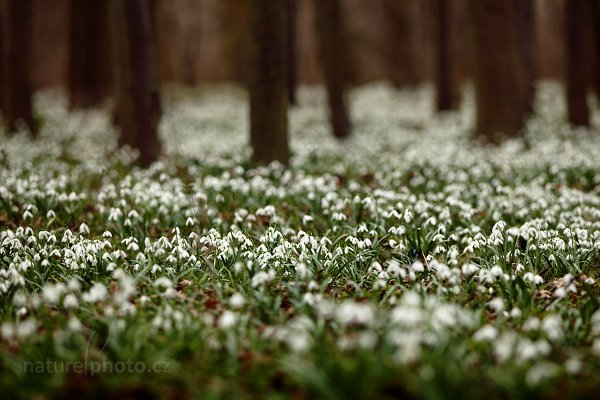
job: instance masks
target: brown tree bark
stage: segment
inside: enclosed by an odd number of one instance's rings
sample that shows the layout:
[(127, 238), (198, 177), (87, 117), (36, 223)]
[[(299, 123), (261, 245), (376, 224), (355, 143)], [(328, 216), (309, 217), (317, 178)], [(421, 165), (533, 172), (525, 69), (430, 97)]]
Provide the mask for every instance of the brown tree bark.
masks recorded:
[(517, 30), (519, 50), (519, 57), (522, 64), (524, 84), (524, 95), (521, 102), (522, 111), (524, 118), (528, 118), (531, 114), (533, 110), (533, 105), (535, 98), (535, 90), (534, 83), (536, 79), (536, 72), (537, 66), (534, 42), (535, 42), (535, 28), (536, 24), (533, 0), (515, 0), (517, 9)]
[(110, 94), (110, 62), (108, 18), (108, 4), (106, 0), (70, 0), (70, 29), (69, 68), (68, 83), (70, 107), (75, 108), (93, 107), (98, 105)]
[(421, 21), (418, 0), (403, 1), (393, 0), (382, 0), (381, 5), (383, 14), (385, 18), (382, 27), (382, 32), (386, 44), (385, 48), (386, 52), (385, 58), (390, 81), (397, 88), (405, 86), (416, 86), (424, 80), (426, 71), (421, 67), (424, 61), (418, 48), (421, 41), (420, 34), (417, 28)]
[(585, 24), (591, 11), (588, 0), (569, 0), (565, 2), (566, 26), (566, 34), (567, 38), (566, 49), (566, 79), (567, 111), (569, 123), (575, 126), (590, 126), (589, 108), (587, 102), (587, 67), (590, 60), (585, 39)]
[(115, 119), (120, 131), (119, 144), (130, 146), (140, 151), (139, 162), (143, 165), (148, 165), (157, 159), (160, 153), (160, 143), (157, 130), (161, 112), (155, 28), (156, 20), (153, 8), (156, 4), (151, 0), (111, 0), (110, 5), (111, 40), (112, 52), (115, 62), (114, 75), (115, 104)]
[(323, 77), (327, 93), (331, 125), (334, 136), (340, 139), (347, 138), (351, 134), (351, 129), (345, 96), (345, 92), (348, 75), (347, 68), (349, 60), (345, 46), (345, 40), (343, 14), (340, 0), (314, 0), (315, 24), (317, 32), (318, 45)]
[(32, 98), (33, 92), (31, 78), (32, 18), (32, 0), (1, 0), (0, 6), (2, 37), (3, 41), (2, 50), (1, 78), (2, 82), (2, 111), (7, 130), (11, 132), (16, 131), (22, 123), (33, 135), (37, 134), (38, 126), (33, 114)]
[(289, 161), (290, 153), (288, 145), (288, 122), (287, 113), (288, 109), (287, 58), (287, 6), (285, 1), (261, 0), (250, 0), (250, 35), (252, 47), (251, 51), (250, 104), (250, 140), (253, 151), (253, 158), (256, 162), (267, 163), (274, 161), (278, 161), (286, 165)]
[(287, 52), (288, 68), (287, 72), (288, 92), (288, 100), (289, 104), (294, 105), (297, 103), (296, 93), (297, 85), (297, 23), (298, 17), (297, 0), (287, 0), (287, 15), (288, 19), (287, 30)]
[(527, 91), (527, 74), (519, 46), (517, 3), (513, 1), (481, 0), (469, 0), (469, 6), (473, 30), (474, 78), (477, 108), (475, 136), (491, 143), (498, 143), (507, 137), (514, 137), (520, 135), (525, 123), (524, 103), (523, 99)]
[(436, 38), (434, 59), (435, 61), (435, 67), (434, 71), (435, 75), (434, 81), (436, 86), (436, 110), (441, 112), (458, 109), (460, 103), (459, 92), (457, 81), (457, 77), (455, 73), (454, 62), (452, 55), (454, 54), (452, 28), (451, 24), (453, 20), (452, 5), (452, 1), (448, 0), (435, 0), (433, 9), (435, 13), (435, 34)]

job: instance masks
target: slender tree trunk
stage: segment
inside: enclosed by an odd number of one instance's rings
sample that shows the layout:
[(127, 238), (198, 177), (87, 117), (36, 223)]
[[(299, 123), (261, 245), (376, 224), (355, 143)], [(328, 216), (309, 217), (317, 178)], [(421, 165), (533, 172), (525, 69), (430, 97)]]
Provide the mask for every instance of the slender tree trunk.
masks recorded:
[(2, 67), (2, 113), (9, 132), (16, 131), (22, 123), (33, 135), (37, 135), (37, 123), (33, 116), (32, 102), (33, 92), (31, 80), (32, 14), (32, 0), (2, 0), (0, 4), (1, 10), (1, 22), (3, 42)]
[(536, 77), (535, 45), (534, 47), (535, 37), (535, 26), (536, 24), (533, 0), (512, 0), (516, 1), (517, 13), (517, 28), (519, 51), (519, 55), (522, 65), (524, 85), (525, 85), (521, 105), (524, 118), (528, 118), (532, 114), (535, 95), (534, 84)]
[(146, 0), (112, 0), (110, 4), (111, 30), (113, 53), (116, 61), (115, 74), (115, 118), (120, 130), (120, 136), (119, 141), (121, 145), (128, 145), (140, 151), (139, 162), (143, 165), (148, 165), (157, 159), (160, 153), (160, 145), (157, 129), (161, 111), (156, 42), (155, 33), (155, 14), (153, 10), (154, 2)]
[(351, 129), (345, 96), (345, 88), (347, 81), (347, 71), (348, 59), (345, 47), (344, 24), (340, 0), (314, 0), (315, 24), (317, 32), (319, 52), (324, 82), (326, 87), (331, 123), (334, 136), (340, 139), (347, 138), (351, 134)]
[(90, 107), (97, 106), (107, 97), (110, 91), (110, 69), (108, 32), (108, 5), (106, 0), (70, 0), (70, 39), (69, 62), (69, 77), (68, 82), (71, 108)]
[(587, 6), (588, 0), (569, 0), (565, 2), (566, 12), (566, 30), (567, 40), (566, 47), (567, 51), (566, 58), (566, 86), (568, 119), (569, 123), (575, 126), (589, 126), (590, 122), (589, 117), (589, 108), (587, 102), (587, 64), (590, 60), (585, 43), (585, 23), (591, 10)]
[(297, 8), (297, 0), (287, 0), (288, 12), (287, 37), (287, 51), (288, 69), (287, 73), (288, 79), (288, 103), (294, 105), (297, 103), (296, 95), (297, 83), (297, 17), (298, 13)]
[(474, 36), (474, 76), (477, 110), (475, 135), (489, 142), (496, 143), (507, 137), (513, 137), (518, 136), (524, 127), (525, 117), (520, 99), (524, 96), (527, 90), (524, 66), (519, 49), (517, 27), (517, 8), (515, 2), (507, 0), (500, 1), (494, 0), (470, 0), (469, 4)]
[(434, 10), (435, 14), (436, 43), (435, 46), (435, 82), (437, 91), (436, 104), (437, 111), (445, 111), (458, 109), (459, 104), (459, 93), (452, 55), (453, 53), (453, 39), (451, 23), (453, 19), (452, 10), (452, 2), (449, 0), (435, 0)]
[(253, 151), (254, 161), (268, 163), (274, 161), (278, 161), (284, 164), (288, 163), (290, 155), (288, 144), (288, 124), (287, 113), (288, 109), (287, 40), (287, 5), (285, 1), (262, 0), (250, 0), (251, 61), (250, 98), (250, 140)]
[(593, 50), (596, 56), (596, 69), (593, 71), (596, 76), (596, 96), (600, 101), (600, 0), (590, 0), (591, 4), (592, 30), (592, 41), (594, 46)]
[(420, 36), (416, 28), (420, 24), (419, 0), (402, 1), (394, 0), (382, 0), (381, 4), (385, 18), (382, 26), (386, 42), (385, 48), (387, 52), (385, 58), (391, 83), (398, 88), (406, 85), (415, 86), (423, 81), (424, 75), (422, 54), (417, 50), (417, 43), (421, 43)]

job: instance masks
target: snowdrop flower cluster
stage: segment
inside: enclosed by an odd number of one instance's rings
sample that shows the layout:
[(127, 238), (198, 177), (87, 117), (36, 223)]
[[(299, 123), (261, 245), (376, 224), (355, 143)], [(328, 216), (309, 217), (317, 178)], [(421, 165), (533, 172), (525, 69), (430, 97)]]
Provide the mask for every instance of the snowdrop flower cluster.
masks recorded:
[(473, 108), (441, 118), (432, 118), (429, 89), (399, 94), (384, 85), (376, 85), (354, 91), (350, 102), (356, 127), (354, 137), (341, 144), (327, 136), (322, 93), (308, 88), (300, 92), (300, 106), (291, 111), (293, 160), (288, 170), (276, 163), (258, 167), (247, 166), (246, 105), (237, 92), (225, 90), (200, 99), (183, 99), (168, 106), (160, 128), (167, 155), (146, 170), (134, 166), (135, 153), (126, 149), (116, 150), (116, 137), (104, 112), (69, 113), (53, 93), (41, 95), (37, 103), (47, 119), (38, 141), (32, 141), (24, 134), (0, 135), (0, 339), (10, 346), (34, 346), (46, 337), (62, 346), (59, 337), (88, 337), (102, 326), (115, 327), (108, 339), (137, 348), (165, 348), (166, 343), (184, 343), (210, 360), (272, 352), (275, 358), (298, 357), (308, 362), (325, 353), (339, 361), (375, 355), (382, 365), (410, 373), (427, 382), (430, 368), (458, 359), (459, 376), (481, 369), (487, 380), (501, 373), (532, 388), (556, 378), (597, 376), (600, 351), (600, 314), (597, 298), (600, 239), (600, 161), (596, 155), (600, 142), (598, 135), (575, 135), (556, 117), (565, 111), (555, 100), (557, 87), (541, 86), (539, 105), (527, 131), (526, 142), (515, 140), (490, 150), (468, 140)]

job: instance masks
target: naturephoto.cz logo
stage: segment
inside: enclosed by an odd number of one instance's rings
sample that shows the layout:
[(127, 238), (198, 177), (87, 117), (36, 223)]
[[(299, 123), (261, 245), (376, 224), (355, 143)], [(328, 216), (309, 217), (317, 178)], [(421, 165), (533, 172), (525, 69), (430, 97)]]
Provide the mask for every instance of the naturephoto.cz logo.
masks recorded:
[(160, 360), (149, 363), (137, 360), (112, 361), (104, 358), (102, 361), (96, 360), (74, 361), (58, 361), (54, 360), (34, 361), (27, 361), (23, 363), (23, 369), (24, 373), (40, 374), (73, 373), (91, 376), (102, 374), (126, 374), (167, 373), (169, 370), (169, 362)]

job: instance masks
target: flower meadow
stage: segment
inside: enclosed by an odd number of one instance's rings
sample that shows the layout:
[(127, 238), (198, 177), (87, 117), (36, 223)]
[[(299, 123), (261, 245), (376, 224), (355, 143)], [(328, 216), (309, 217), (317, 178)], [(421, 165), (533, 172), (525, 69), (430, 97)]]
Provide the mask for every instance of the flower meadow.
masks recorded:
[(38, 93), (36, 103), (43, 128), (39, 138), (0, 133), (0, 388), (14, 396), (149, 398), (388, 398), (594, 398), (600, 391), (600, 136), (595, 131), (574, 131), (565, 124), (561, 89), (547, 82), (539, 86), (537, 106), (524, 138), (489, 147), (469, 139), (474, 111), (468, 92), (461, 112), (434, 116), (431, 88), (399, 92), (381, 84), (355, 89), (349, 96), (354, 128), (352, 139), (338, 143), (328, 132), (322, 91), (303, 87), (298, 105), (289, 111), (293, 157), (290, 167), (251, 165), (247, 134), (247, 109), (244, 94), (231, 86), (193, 92), (172, 92), (167, 99), (160, 129), (166, 152), (161, 161), (144, 170), (136, 166), (134, 152), (118, 148), (107, 110), (69, 112), (61, 93)]

